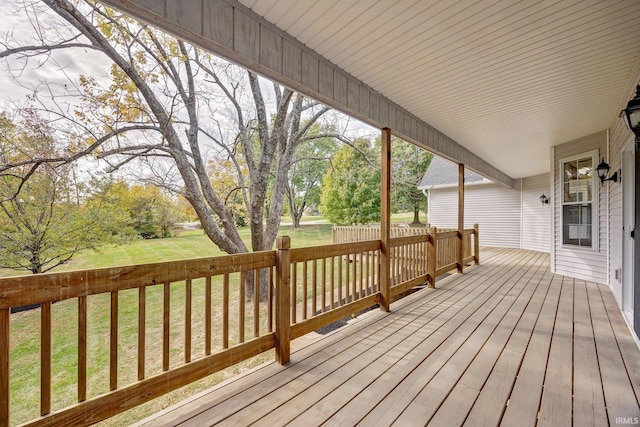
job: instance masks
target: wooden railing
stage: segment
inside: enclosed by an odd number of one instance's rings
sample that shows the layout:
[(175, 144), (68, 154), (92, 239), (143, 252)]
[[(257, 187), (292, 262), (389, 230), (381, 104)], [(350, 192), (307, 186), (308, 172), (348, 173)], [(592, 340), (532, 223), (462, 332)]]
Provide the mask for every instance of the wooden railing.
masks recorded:
[[(333, 226), (332, 231), (332, 242), (335, 244), (341, 243), (356, 242), (371, 240), (380, 240), (380, 224), (373, 224), (371, 225), (347, 226)], [(419, 227), (411, 227), (407, 225), (391, 224), (390, 233), (390, 237), (399, 237), (419, 235), (428, 235), (429, 229), (423, 226)]]
[[(27, 423), (32, 426), (87, 425), (107, 418), (273, 348), (280, 363), (289, 361), (290, 340), (373, 306), (381, 300), (380, 277), (381, 241), (375, 240), (307, 248), (290, 249), (289, 237), (279, 237), (278, 250), (191, 260), (0, 279), (0, 427), (9, 426), (10, 402), (10, 363), (16, 363), (11, 344), (11, 307), (40, 304), (40, 340), (37, 366), (24, 368), (40, 373), (40, 416)], [(429, 234), (391, 238), (390, 245), (390, 296), (396, 296), (413, 287), (428, 282), (433, 288), (437, 276), (458, 267), (457, 232), (439, 232), (431, 228)], [(75, 396), (52, 396), (53, 382), (60, 380), (52, 372), (52, 361), (57, 359), (58, 346), (73, 346), (77, 365), (77, 384)], [(465, 230), (464, 263), (479, 261), (477, 225), (473, 230)], [(88, 365), (107, 354), (105, 374), (95, 373)], [(74, 318), (61, 318), (55, 311), (73, 305)], [(95, 312), (106, 312), (104, 325), (95, 325)], [(162, 354), (160, 363), (150, 364), (148, 355)], [(104, 385), (102, 394), (89, 385), (96, 382)], [(135, 335), (133, 343), (123, 343), (123, 335)], [(222, 328), (212, 328), (212, 322), (217, 322)], [(59, 343), (62, 334), (69, 342)], [(249, 294), (261, 297), (248, 299)]]
[[(10, 308), (34, 304), (40, 304), (41, 329), (40, 350), (40, 418), (33, 421), (32, 425), (70, 425), (94, 423), (211, 374), (252, 356), (274, 347), (272, 304), (273, 298), (270, 285), (262, 299), (247, 303), (245, 296), (247, 282), (253, 285), (253, 292), (258, 291), (261, 277), (272, 280), (275, 266), (275, 251), (269, 251), (202, 259), (9, 278), (0, 280), (0, 328), (2, 339), (0, 345), (0, 425), (8, 425), (9, 395), (9, 324)], [(53, 358), (52, 330), (77, 330), (77, 339), (64, 344), (77, 347), (77, 390), (74, 405), (56, 413), (52, 405), (52, 363)], [(92, 360), (101, 358), (101, 354), (108, 354), (108, 392), (97, 396), (89, 396), (88, 385), (92, 380), (88, 367)], [(122, 354), (121, 330), (136, 328), (136, 342), (132, 351)], [(108, 310), (107, 325), (89, 323), (89, 310)], [(57, 308), (70, 310), (69, 304), (77, 305), (77, 319), (67, 319), (54, 315)], [(104, 346), (88, 335), (88, 330), (100, 330), (104, 325), (106, 342)], [(153, 352), (161, 354), (161, 366), (146, 366), (147, 354)], [(211, 336), (213, 313), (222, 326), (220, 336)], [(134, 319), (119, 310), (134, 306)], [(195, 341), (194, 319), (199, 318), (197, 331), (201, 341)], [(125, 317), (131, 320), (130, 324), (121, 324), (120, 320)]]

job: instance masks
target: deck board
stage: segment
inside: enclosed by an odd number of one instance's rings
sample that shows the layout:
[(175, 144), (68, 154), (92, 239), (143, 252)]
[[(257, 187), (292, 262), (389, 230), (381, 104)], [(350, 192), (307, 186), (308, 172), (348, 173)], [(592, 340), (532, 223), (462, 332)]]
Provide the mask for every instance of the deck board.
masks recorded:
[(484, 249), (482, 264), (439, 281), (437, 290), (425, 289), (392, 304), (391, 313), (371, 312), (342, 328), (293, 353), (288, 366), (269, 364), (225, 383), (139, 423), (144, 426), (175, 425), (189, 426), (220, 425), (392, 425), (502, 425), (616, 425), (621, 419), (639, 416), (640, 354), (607, 286), (550, 274), (547, 254), (523, 250)]

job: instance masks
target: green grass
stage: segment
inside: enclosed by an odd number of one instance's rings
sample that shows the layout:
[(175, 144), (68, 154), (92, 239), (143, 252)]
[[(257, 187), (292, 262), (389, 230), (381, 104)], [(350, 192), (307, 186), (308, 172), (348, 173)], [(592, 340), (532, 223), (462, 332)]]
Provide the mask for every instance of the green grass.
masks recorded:
[[(78, 254), (70, 264), (59, 267), (56, 271), (86, 269), (224, 255), (202, 231), (181, 232), (176, 238), (136, 241), (126, 245), (104, 247), (97, 251), (85, 251)], [(11, 315), (11, 425), (38, 418), (40, 331), (40, 309)], [(53, 340), (52, 393), (54, 410), (75, 404), (77, 376), (77, 301), (73, 299), (57, 303), (52, 306)], [(108, 391), (109, 377), (109, 294), (88, 296), (88, 396), (93, 397)], [(273, 352), (269, 351), (221, 372), (215, 374), (105, 421), (103, 425), (115, 426), (127, 425), (250, 368), (273, 359)], [(127, 290), (119, 293), (119, 385), (125, 385), (136, 381), (138, 290)], [(162, 312), (162, 286), (147, 287), (147, 353), (146, 358), (147, 376), (161, 372)], [(322, 223), (322, 218), (312, 217), (298, 230), (289, 225), (282, 226), (279, 234), (291, 236), (292, 248), (330, 244), (332, 224)], [(171, 367), (181, 363), (184, 325), (184, 284), (171, 284)], [(193, 359), (204, 355), (204, 286), (201, 279), (193, 282)], [(213, 338), (221, 336), (221, 310), (213, 310)], [(237, 311), (231, 316), (237, 316), (238, 290), (238, 278), (232, 278), (231, 305)], [(220, 281), (214, 279), (212, 296), (214, 307), (222, 301)], [(394, 222), (410, 222), (414, 216), (410, 214), (394, 215)], [(252, 337), (252, 321), (247, 318), (246, 338)], [(239, 231), (246, 242), (250, 240), (249, 228), (244, 228)], [(0, 270), (0, 276), (16, 275), (16, 271)], [(231, 340), (237, 339), (237, 332), (232, 332)]]

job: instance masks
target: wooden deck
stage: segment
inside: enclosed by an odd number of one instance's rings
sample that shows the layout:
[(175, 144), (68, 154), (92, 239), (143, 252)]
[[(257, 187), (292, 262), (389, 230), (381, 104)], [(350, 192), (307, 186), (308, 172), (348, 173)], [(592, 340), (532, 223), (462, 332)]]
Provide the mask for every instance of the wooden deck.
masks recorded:
[(550, 274), (547, 254), (521, 250), (484, 249), (481, 265), (438, 281), (438, 290), (425, 289), (392, 304), (392, 313), (375, 311), (293, 353), (289, 365), (268, 364), (246, 375), (234, 379), (142, 422), (144, 426), (167, 425), (203, 426), (208, 425), (247, 425), (282, 426), (345, 425), (518, 426), (612, 426), (640, 424), (640, 353), (629, 333), (611, 293), (606, 286)]

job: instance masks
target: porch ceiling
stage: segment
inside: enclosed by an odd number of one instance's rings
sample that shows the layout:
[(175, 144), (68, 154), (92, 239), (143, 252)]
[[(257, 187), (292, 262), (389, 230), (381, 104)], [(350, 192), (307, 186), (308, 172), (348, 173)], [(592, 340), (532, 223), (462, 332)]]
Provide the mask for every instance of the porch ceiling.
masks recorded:
[(625, 101), (623, 93), (639, 60), (640, 44), (640, 3), (636, 0), (576, 0), (506, 1), (342, 0), (238, 0), (243, 4), (366, 84), (449, 136), (502, 171), (515, 178), (539, 174), (549, 171), (548, 147), (608, 128)]

